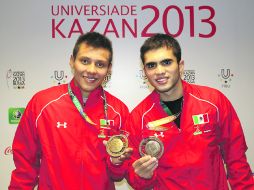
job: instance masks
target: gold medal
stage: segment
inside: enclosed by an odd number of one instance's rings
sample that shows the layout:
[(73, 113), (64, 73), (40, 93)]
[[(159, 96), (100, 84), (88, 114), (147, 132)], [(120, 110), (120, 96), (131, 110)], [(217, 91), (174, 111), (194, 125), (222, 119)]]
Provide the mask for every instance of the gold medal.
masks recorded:
[(121, 134), (119, 135), (115, 135), (110, 137), (110, 138), (107, 142), (106, 146), (106, 150), (111, 157), (118, 157), (122, 155), (124, 151), (128, 146), (128, 140), (126, 136)]
[(139, 151), (141, 156), (148, 155), (153, 156), (151, 157), (156, 157), (158, 159), (163, 155), (164, 151), (164, 146), (160, 139), (156, 137), (152, 136), (145, 138), (140, 142), (139, 149)]

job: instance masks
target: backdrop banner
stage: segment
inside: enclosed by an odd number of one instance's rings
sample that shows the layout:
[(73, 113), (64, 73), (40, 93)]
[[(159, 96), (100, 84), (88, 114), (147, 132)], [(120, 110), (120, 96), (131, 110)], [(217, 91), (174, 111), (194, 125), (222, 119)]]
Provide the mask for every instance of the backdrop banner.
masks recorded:
[[(148, 83), (143, 71), (139, 54), (139, 49), (145, 39), (155, 33), (166, 33), (177, 37), (182, 47), (182, 57), (185, 62), (185, 70), (182, 78), (189, 82), (213, 87), (223, 92), (233, 104), (241, 121), (248, 147), (247, 158), (254, 172), (254, 127), (253, 113), (254, 103), (253, 99), (254, 95), (252, 72), (254, 68), (254, 37), (253, 12), (254, 1), (248, 0), (243, 1), (233, 0), (209, 1), (198, 0), (194, 1), (182, 0), (160, 1), (148, 0), (144, 1), (120, 0), (101, 1), (97, 0), (63, 1), (58, 0), (50, 1), (31, 0), (17, 1), (2, 1), (0, 8), (1, 27), (0, 32), (0, 60), (1, 92), (0, 115), (0, 133), (1, 137), (0, 150), (0, 189), (7, 189), (10, 181), (11, 172), (14, 168), (12, 153), (12, 143), (15, 132), (20, 119), (28, 102), (36, 92), (51, 86), (68, 83), (72, 77), (69, 61), (75, 42), (80, 34), (91, 31), (96, 31), (104, 34), (112, 40), (114, 53), (112, 74), (106, 80), (104, 85), (106, 89), (124, 102), (131, 110), (146, 96), (151, 92), (152, 88)], [(116, 184), (116, 188), (126, 190), (131, 189), (126, 182), (122, 181)]]

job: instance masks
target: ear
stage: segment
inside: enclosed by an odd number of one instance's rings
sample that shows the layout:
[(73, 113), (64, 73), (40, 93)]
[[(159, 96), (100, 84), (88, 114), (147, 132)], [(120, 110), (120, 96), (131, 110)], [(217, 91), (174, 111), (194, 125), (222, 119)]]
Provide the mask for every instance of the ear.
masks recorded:
[(72, 70), (74, 67), (74, 59), (72, 55), (71, 55), (70, 59), (69, 64)]
[(180, 60), (179, 65), (179, 70), (181, 77), (184, 71), (184, 60)]
[(74, 59), (72, 55), (71, 56), (69, 62), (69, 63), (71, 70), (72, 74), (74, 74)]
[(111, 73), (112, 69), (112, 64), (111, 62), (108, 66), (108, 70), (107, 73)]
[(144, 63), (142, 61), (141, 67), (143, 70), (146, 76), (146, 68)]

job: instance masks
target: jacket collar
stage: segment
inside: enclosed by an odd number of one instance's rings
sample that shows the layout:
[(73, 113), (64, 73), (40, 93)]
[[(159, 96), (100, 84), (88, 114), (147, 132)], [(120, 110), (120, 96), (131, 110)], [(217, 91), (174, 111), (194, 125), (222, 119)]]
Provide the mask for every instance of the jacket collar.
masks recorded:
[[(103, 90), (102, 86), (100, 86), (95, 89), (89, 94), (88, 99), (86, 103), (86, 106), (90, 106), (95, 104), (94, 103), (99, 101), (102, 100), (100, 97), (103, 96), (102, 90)], [(70, 83), (71, 88), (74, 94), (78, 99), (82, 106), (84, 107), (84, 102), (82, 97), (82, 93), (79, 87), (75, 83), (74, 78), (73, 78)]]

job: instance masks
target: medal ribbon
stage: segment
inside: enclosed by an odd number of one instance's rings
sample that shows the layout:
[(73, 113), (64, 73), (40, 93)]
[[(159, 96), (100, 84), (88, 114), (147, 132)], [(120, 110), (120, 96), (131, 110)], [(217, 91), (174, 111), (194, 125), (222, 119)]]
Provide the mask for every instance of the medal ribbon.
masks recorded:
[(68, 87), (68, 92), (71, 98), (73, 103), (83, 118), (89, 123), (93, 125), (96, 125), (88, 116), (83, 110), (83, 109), (78, 99), (74, 94), (71, 89), (70, 84), (69, 82)]
[[(151, 130), (159, 131), (163, 131), (168, 130), (167, 127), (161, 126), (164, 124), (169, 123), (175, 120), (181, 113), (181, 111), (177, 113), (175, 114), (173, 114), (171, 110), (168, 107), (163, 101), (160, 101), (160, 103), (163, 109), (168, 115), (167, 117), (159, 119), (159, 120), (152, 121), (147, 124), (148, 128)], [(181, 104), (181, 109), (182, 111), (182, 102)]]
[(169, 116), (173, 115), (173, 114), (166, 104), (162, 101), (160, 101), (160, 103), (164, 110)]

